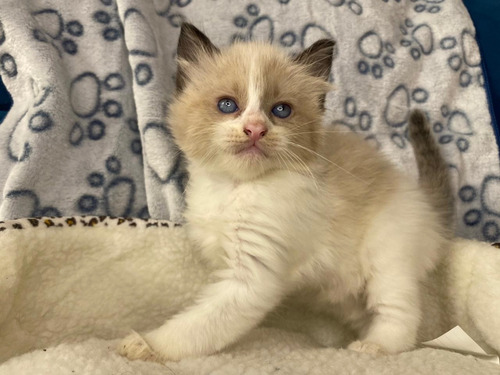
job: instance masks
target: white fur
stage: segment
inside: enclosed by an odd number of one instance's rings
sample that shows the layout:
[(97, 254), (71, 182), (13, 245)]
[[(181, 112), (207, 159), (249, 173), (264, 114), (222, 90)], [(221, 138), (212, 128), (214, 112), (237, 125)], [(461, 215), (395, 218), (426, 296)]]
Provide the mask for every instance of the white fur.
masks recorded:
[[(419, 290), (418, 284), (425, 274), (438, 261), (438, 247), (442, 245), (433, 225), (437, 219), (417, 187), (402, 181), (399, 192), (370, 224), (361, 247), (357, 247), (358, 240), (344, 237), (341, 228), (331, 228), (332, 206), (309, 177), (287, 171), (277, 172), (256, 180), (237, 182), (223, 174), (212, 173), (192, 163), (187, 214), (189, 236), (200, 248), (206, 258), (217, 264), (220, 269), (218, 282), (208, 286), (194, 305), (170, 320), (161, 327), (145, 335), (145, 339), (159, 357), (165, 360), (178, 360), (185, 357), (214, 353), (235, 341), (261, 322), (267, 313), (274, 309), (286, 295), (305, 287), (321, 291), (321, 297), (317, 299), (342, 310), (344, 300), (354, 296), (355, 305), (367, 308), (360, 321), (351, 322), (360, 329), (360, 341), (353, 343), (351, 349), (372, 352), (397, 352), (412, 348), (415, 343), (420, 317)], [(349, 319), (349, 310), (335, 312)]]

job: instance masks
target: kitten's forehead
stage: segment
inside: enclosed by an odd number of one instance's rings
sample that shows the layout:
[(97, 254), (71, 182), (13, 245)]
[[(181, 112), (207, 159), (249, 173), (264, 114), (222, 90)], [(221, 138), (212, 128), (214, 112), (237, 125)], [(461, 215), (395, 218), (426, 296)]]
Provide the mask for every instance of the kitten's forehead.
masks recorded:
[(257, 106), (270, 97), (275, 98), (281, 96), (285, 93), (292, 94), (296, 85), (304, 78), (303, 69), (292, 61), (284, 52), (267, 44), (251, 43), (233, 45), (225, 50), (215, 63), (216, 67), (214, 73), (222, 86), (236, 92), (237, 96), (244, 97), (248, 106)]

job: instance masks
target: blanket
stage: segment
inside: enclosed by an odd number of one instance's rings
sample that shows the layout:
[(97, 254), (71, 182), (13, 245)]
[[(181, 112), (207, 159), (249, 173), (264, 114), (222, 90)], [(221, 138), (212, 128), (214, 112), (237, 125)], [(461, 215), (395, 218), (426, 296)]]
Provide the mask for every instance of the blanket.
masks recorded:
[[(183, 230), (171, 222), (181, 222), (186, 181), (185, 162), (173, 140), (165, 117), (174, 88), (175, 52), (180, 22), (187, 18), (221, 47), (237, 40), (266, 39), (294, 53), (322, 36), (336, 39), (338, 50), (330, 79), (338, 88), (327, 97), (326, 125), (357, 132), (412, 175), (416, 170), (406, 133), (409, 110), (418, 106), (428, 113), (436, 137), (450, 165), (457, 197), (458, 233), (464, 237), (495, 241), (500, 240), (500, 166), (488, 109), (475, 30), (461, 0), (273, 0), (203, 0), (94, 0), (74, 1), (36, 0), (3, 0), (0, 9), (0, 74), (15, 102), (0, 128), (0, 219), (68, 215), (62, 219), (28, 219), (0, 224), (0, 362), (0, 374), (107, 374), (362, 373), (444, 373), (498, 374), (498, 366), (459, 354), (428, 349), (379, 358), (335, 348), (343, 334), (333, 321), (306, 311), (288, 311), (287, 307), (233, 346), (216, 355), (163, 365), (128, 361), (115, 353), (116, 340), (134, 329), (140, 332), (153, 328), (191, 302), (199, 288), (209, 279), (210, 270), (187, 245)], [(422, 341), (435, 337), (459, 323), (485, 349), (499, 351), (499, 252), (483, 243), (457, 239), (452, 252), (426, 285), (424, 320), (420, 335)], [(166, 219), (170, 221), (112, 219), (104, 216), (84, 217), (73, 215), (103, 215)]]
[(293, 53), (324, 37), (337, 40), (337, 51), (331, 78), (337, 89), (328, 96), (326, 120), (327, 125), (354, 131), (389, 155), (392, 160), (411, 174), (416, 170), (406, 131), (409, 111), (417, 106), (428, 113), (436, 137), (449, 163), (457, 199), (458, 232), (461, 236), (494, 242), (500, 240), (500, 165), (485, 92), (481, 60), (472, 22), (461, 0), (305, 0), (242, 1), (218, 0), (86, 0), (82, 1), (26, 0), (2, 0), (0, 11), (0, 73), (14, 100), (14, 106), (0, 127), (0, 218), (5, 219), (34, 216), (97, 215), (148, 217), (181, 221), (184, 204), (182, 194), (186, 182), (185, 161), (173, 142), (165, 117), (168, 101), (174, 91), (175, 53), (180, 23), (187, 18), (221, 47), (237, 40), (267, 40)]
[[(351, 374), (355, 373), (374, 374), (424, 373), (455, 374), (498, 374), (500, 366), (472, 357), (436, 349), (424, 348), (396, 355), (378, 357), (337, 348), (349, 337), (343, 334), (340, 326), (329, 317), (302, 309), (297, 311), (284, 304), (261, 325), (237, 343), (215, 355), (161, 364), (138, 361), (131, 362), (117, 354), (117, 339), (126, 335), (133, 329), (139, 332), (156, 327), (191, 302), (202, 285), (209, 281), (211, 269), (187, 243), (184, 228), (167, 221), (97, 217), (58, 218), (24, 219), (0, 223), (0, 363), (0, 375), (41, 374), (145, 374)], [(457, 238), (444, 261), (424, 285), (423, 299), (424, 315), (419, 335), (420, 342), (433, 339), (458, 324), (489, 352), (500, 351), (500, 252), (486, 243)]]

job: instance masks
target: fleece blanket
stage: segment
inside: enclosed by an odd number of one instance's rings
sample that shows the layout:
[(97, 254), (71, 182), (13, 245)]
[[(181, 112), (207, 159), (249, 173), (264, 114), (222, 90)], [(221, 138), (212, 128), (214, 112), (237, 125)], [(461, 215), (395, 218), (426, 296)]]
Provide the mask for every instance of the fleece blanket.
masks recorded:
[[(500, 366), (476, 358), (442, 350), (424, 348), (396, 355), (378, 357), (339, 349), (350, 338), (339, 325), (328, 317), (286, 304), (269, 316), (262, 326), (254, 330), (236, 344), (215, 355), (161, 364), (127, 360), (116, 353), (117, 339), (134, 329), (140, 332), (157, 326), (192, 301), (200, 287), (210, 280), (210, 269), (189, 246), (183, 228), (167, 221), (150, 221), (101, 217), (70, 217), (64, 218), (23, 219), (0, 224), (0, 375), (43, 374), (142, 374), (146, 375), (163, 374), (393, 374), (414, 373), (437, 374), (499, 374)], [(500, 351), (500, 252), (488, 244), (476, 241), (457, 239), (443, 263), (423, 286), (424, 316), (419, 336), (420, 342), (433, 339), (458, 324), (489, 352)]]
[(183, 200), (182, 195), (186, 181), (185, 162), (174, 143), (165, 120), (168, 100), (174, 91), (175, 53), (180, 21), (187, 18), (222, 47), (236, 40), (265, 39), (294, 53), (319, 38), (334, 38), (337, 42), (337, 54), (331, 77), (337, 88), (327, 99), (327, 124), (358, 132), (411, 173), (415, 170), (406, 132), (408, 115), (411, 108), (420, 107), (428, 113), (436, 136), (450, 165), (457, 199), (458, 234), (491, 242), (500, 240), (500, 163), (485, 92), (481, 60), (472, 22), (461, 0), (275, 0), (271, 1), (189, 0), (90, 0), (71, 1), (38, 0), (2, 0), (0, 11), (0, 73), (14, 100), (14, 106), (0, 127), (0, 219), (47, 215), (101, 215), (149, 217), (182, 221)]

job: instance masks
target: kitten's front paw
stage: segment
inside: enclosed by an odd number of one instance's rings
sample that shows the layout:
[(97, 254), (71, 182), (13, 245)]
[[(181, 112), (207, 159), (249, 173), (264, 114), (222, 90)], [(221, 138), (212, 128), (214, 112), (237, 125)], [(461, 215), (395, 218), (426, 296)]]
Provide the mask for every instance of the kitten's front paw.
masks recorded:
[(148, 344), (137, 332), (133, 331), (133, 333), (128, 336), (121, 341), (118, 347), (118, 353), (123, 356), (131, 360), (140, 360), (149, 361), (160, 362), (159, 358), (154, 352)]
[(379, 345), (371, 342), (361, 341), (357, 340), (348, 345), (348, 349), (351, 350), (363, 353), (378, 355), (378, 356), (387, 354), (387, 352)]

